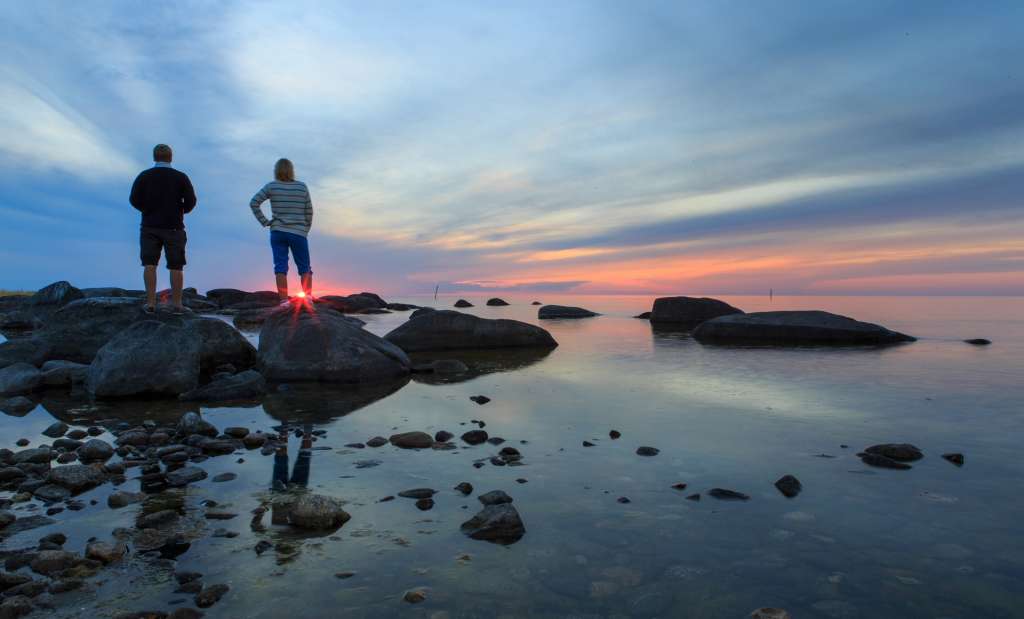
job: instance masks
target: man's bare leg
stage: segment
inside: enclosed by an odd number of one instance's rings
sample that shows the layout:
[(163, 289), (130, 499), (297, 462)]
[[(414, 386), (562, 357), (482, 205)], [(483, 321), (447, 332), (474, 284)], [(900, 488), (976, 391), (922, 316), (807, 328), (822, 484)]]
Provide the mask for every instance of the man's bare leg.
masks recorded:
[(172, 307), (178, 309), (182, 309), (183, 274), (183, 270), (169, 270), (172, 293)]
[(281, 273), (276, 273), (276, 284), (280, 300), (283, 301), (288, 300), (288, 289), (287, 274)]
[(306, 297), (308, 298), (312, 298), (312, 272), (301, 275), (301, 284)]
[(144, 265), (144, 282), (146, 294), (146, 305), (155, 309), (156, 305), (156, 282), (157, 276), (156, 271), (157, 267), (154, 265)]

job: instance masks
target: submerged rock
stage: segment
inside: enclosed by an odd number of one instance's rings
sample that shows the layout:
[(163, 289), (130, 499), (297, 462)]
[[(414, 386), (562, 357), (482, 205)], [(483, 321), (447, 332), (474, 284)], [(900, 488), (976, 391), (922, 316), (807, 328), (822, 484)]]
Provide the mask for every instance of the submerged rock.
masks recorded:
[(790, 619), (790, 614), (783, 609), (768, 607), (763, 607), (753, 611), (749, 616), (752, 619)]
[(0, 400), (0, 411), (10, 415), (22, 415), (31, 411), (36, 407), (35, 403), (31, 400), (23, 396), (14, 396), (16, 397)]
[(502, 503), (487, 506), (460, 526), (462, 532), (474, 539), (487, 541), (500, 544), (511, 544), (517, 542), (525, 533), (525, 527), (517, 510), (511, 503)]
[(963, 466), (964, 462), (965, 462), (964, 455), (960, 453), (945, 453), (947, 454), (942, 454), (942, 458), (958, 466)]
[(552, 305), (547, 305), (539, 308), (538, 313), (538, 319), (573, 319), (599, 316), (601, 314), (579, 307)]
[(513, 499), (503, 491), (499, 490), (493, 490), (478, 496), (478, 500), (485, 506), (502, 504), (507, 503), (512, 503)]
[(539, 327), (518, 321), (505, 319), (493, 320), (449, 310), (442, 310), (421, 315), (411, 319), (386, 335), (385, 338), (407, 352), (520, 347), (554, 348), (558, 344), (549, 333)]
[(857, 454), (865, 464), (876, 467), (900, 470), (912, 469), (911, 465), (890, 458), (882, 455), (864, 452)]
[(207, 608), (215, 604), (230, 590), (230, 586), (226, 584), (215, 584), (204, 587), (200, 593), (195, 596), (194, 600), (196, 605), (201, 608)]
[(404, 376), (410, 372), (411, 363), (405, 352), (395, 345), (364, 330), (350, 319), (330, 310), (314, 311), (302, 310), (297, 313), (287, 310), (277, 310), (264, 323), (260, 334), (259, 357), (260, 370), (268, 380), (285, 381), (317, 381), (353, 384), (379, 382)]
[(636, 449), (636, 454), (642, 456), (655, 456), (659, 454), (660, 450), (654, 447), (648, 446), (641, 446)]
[(810, 345), (881, 345), (916, 341), (913, 337), (874, 324), (861, 322), (847, 317), (820, 311), (778, 311), (728, 315), (712, 319), (702, 323), (693, 331), (693, 337), (703, 344)]
[(136, 323), (113, 338), (97, 352), (95, 360), (91, 364), (86, 382), (87, 391), (98, 397), (121, 397), (141, 394), (175, 396), (193, 389), (197, 386), (199, 377), (201, 341), (197, 333), (180, 327), (149, 320)]
[(782, 494), (788, 498), (792, 498), (798, 495), (802, 490), (802, 484), (794, 475), (786, 475), (775, 482), (775, 486)]
[(749, 500), (749, 496), (743, 493), (729, 489), (719, 488), (713, 488), (707, 493), (711, 496), (717, 499), (724, 500), (740, 500), (744, 501)]

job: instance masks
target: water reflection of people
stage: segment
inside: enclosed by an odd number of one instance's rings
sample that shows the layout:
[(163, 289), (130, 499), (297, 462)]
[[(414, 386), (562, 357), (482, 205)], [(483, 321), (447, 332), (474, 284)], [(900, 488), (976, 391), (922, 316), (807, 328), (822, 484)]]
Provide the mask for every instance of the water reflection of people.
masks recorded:
[(298, 455), (293, 468), (291, 479), (288, 478), (288, 467), (289, 463), (288, 450), (288, 434), (287, 427), (283, 428), (279, 440), (279, 446), (275, 453), (272, 486), (273, 490), (284, 490), (291, 484), (305, 487), (308, 483), (309, 478), (312, 443), (312, 424), (305, 424), (302, 433), (302, 439)]

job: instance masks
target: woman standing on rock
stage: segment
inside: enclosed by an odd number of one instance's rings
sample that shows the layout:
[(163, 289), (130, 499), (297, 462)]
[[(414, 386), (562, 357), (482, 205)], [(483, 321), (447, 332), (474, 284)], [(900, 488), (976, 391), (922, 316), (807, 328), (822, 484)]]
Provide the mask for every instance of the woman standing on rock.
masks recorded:
[[(312, 224), (313, 209), (308, 189), (304, 183), (295, 180), (294, 167), (290, 160), (282, 158), (277, 161), (274, 167), (274, 181), (266, 184), (253, 196), (250, 205), (257, 220), (265, 227), (269, 227), (277, 289), (283, 307), (289, 304), (287, 277), (288, 269), (288, 254), (290, 250), (300, 276), (302, 289), (300, 296), (312, 299), (312, 275), (307, 237)], [(269, 199), (271, 203), (272, 218), (268, 221), (260, 206)]]

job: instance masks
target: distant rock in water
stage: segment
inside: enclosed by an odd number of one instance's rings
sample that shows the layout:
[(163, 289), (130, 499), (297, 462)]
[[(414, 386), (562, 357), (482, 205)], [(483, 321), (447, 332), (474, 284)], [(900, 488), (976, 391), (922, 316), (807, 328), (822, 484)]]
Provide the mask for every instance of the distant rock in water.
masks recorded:
[(739, 500), (744, 501), (749, 500), (749, 496), (743, 493), (729, 489), (719, 488), (712, 488), (708, 493), (711, 497), (721, 500)]
[(538, 311), (538, 319), (572, 319), (598, 316), (599, 314), (583, 308), (567, 306), (551, 305), (541, 307)]
[(486, 303), (487, 306), (507, 306), (510, 304), (500, 298), (490, 298)]
[(649, 320), (652, 314), (652, 312), (648, 311), (635, 316), (633, 317), (637, 319)]
[(336, 311), (344, 313), (374, 313), (378, 310), (385, 310), (389, 304), (375, 293), (364, 292), (346, 296), (329, 295), (317, 298), (316, 303), (325, 305)]
[(473, 307), (473, 304), (463, 299), (459, 299), (454, 303), (454, 307), (463, 308)]
[(885, 456), (877, 454), (863, 452), (856, 455), (866, 464), (876, 467), (900, 470), (907, 470), (912, 468), (912, 466), (903, 462), (897, 461)]
[(791, 615), (786, 610), (772, 607), (763, 607), (753, 611), (749, 616), (752, 619), (791, 619)]
[(536, 306), (542, 305), (542, 303), (538, 301), (534, 301), (530, 304)]
[(799, 345), (881, 345), (916, 341), (913, 337), (887, 329), (875, 324), (860, 322), (850, 318), (821, 311), (778, 311), (728, 315), (709, 320), (699, 325), (693, 332), (693, 338), (703, 344), (778, 345), (782, 346)]
[(428, 307), (421, 307), (416, 309), (410, 314), (409, 318), (411, 319), (431, 312), (438, 311), (434, 308)]
[(270, 314), (261, 330), (259, 346), (259, 369), (267, 380), (280, 381), (317, 381), (356, 384), (378, 382), (408, 375), (412, 364), (406, 354), (394, 344), (362, 329), (361, 322), (329, 310), (312, 310), (304, 308), (296, 312), (288, 307)]
[(894, 444), (882, 444), (870, 446), (864, 450), (867, 453), (879, 455), (901, 462), (909, 462), (919, 460), (924, 457), (921, 450), (912, 444)]
[(987, 346), (993, 343), (989, 340), (984, 338), (976, 338), (964, 340), (964, 342), (972, 345), (979, 346)]
[(798, 495), (802, 490), (802, 484), (794, 475), (786, 475), (775, 482), (775, 486), (782, 494), (788, 498), (792, 498)]
[(717, 299), (679, 296), (680, 297), (664, 297), (656, 299), (649, 316), (650, 322), (683, 327), (694, 327), (705, 321), (722, 316), (730, 315), (743, 314), (743, 311)]
[(964, 455), (960, 453), (944, 453), (941, 457), (946, 460), (958, 466), (963, 466), (964, 462), (965, 462)]
[(553, 348), (558, 344), (547, 331), (537, 326), (513, 320), (501, 319), (486, 319), (450, 310), (444, 310), (424, 314), (411, 319), (386, 335), (385, 339), (407, 352), (465, 349), (485, 349), (515, 347)]
[(461, 530), (471, 538), (501, 544), (512, 544), (522, 538), (525, 533), (525, 527), (517, 510), (511, 503), (501, 503), (487, 506), (472, 518), (461, 525)]

